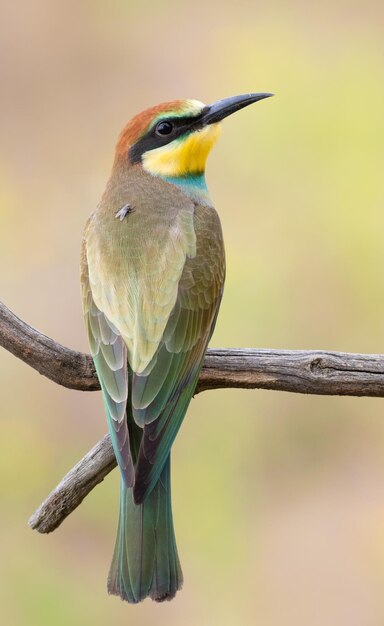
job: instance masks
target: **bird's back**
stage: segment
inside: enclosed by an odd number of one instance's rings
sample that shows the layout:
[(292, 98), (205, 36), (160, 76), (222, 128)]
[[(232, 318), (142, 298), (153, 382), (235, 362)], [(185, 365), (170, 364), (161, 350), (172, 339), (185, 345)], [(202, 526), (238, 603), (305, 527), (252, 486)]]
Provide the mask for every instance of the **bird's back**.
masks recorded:
[[(193, 388), (179, 416), (174, 418), (174, 409), (168, 419), (174, 421), (175, 426), (167, 432), (153, 433), (154, 428), (166, 420), (163, 409), (175, 406), (184, 387), (189, 389), (198, 375), (209, 339), (212, 333), (221, 298), (225, 273), (225, 264), (223, 240), (218, 214), (210, 204), (197, 204), (175, 186), (145, 172), (140, 168), (134, 167), (119, 178), (115, 174), (113, 186), (108, 185), (99, 206), (87, 223), (84, 239), (82, 261), (83, 302), (86, 316), (89, 308), (89, 297), (123, 339), (130, 373), (127, 392), (128, 401), (135, 423), (144, 429), (142, 447), (144, 447), (146, 431), (151, 431), (151, 452), (139, 454), (136, 472), (136, 494), (148, 479), (153, 487), (189, 402)], [(160, 441), (167, 442), (158, 462), (154, 459), (159, 454)], [(121, 207), (127, 207), (126, 215), (121, 217)]]

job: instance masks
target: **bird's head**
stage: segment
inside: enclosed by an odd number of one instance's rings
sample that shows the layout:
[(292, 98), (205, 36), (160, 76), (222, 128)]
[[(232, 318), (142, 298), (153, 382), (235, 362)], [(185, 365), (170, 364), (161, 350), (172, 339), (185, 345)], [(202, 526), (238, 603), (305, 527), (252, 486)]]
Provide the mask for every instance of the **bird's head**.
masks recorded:
[(158, 105), (144, 111), (133, 118), (122, 131), (116, 149), (116, 157), (117, 161), (126, 160), (130, 165), (141, 164), (143, 168), (152, 174), (166, 178), (174, 178), (204, 174), (207, 157), (220, 132), (220, 121), (236, 111), (257, 101), (273, 95), (268, 93), (256, 93), (226, 98), (207, 106), (196, 100), (178, 100)]

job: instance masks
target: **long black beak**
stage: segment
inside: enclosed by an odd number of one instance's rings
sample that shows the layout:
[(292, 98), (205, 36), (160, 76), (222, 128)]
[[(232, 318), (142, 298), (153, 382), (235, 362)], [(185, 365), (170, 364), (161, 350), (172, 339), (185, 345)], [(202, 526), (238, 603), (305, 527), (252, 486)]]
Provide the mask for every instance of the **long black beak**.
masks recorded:
[(206, 107), (202, 112), (201, 122), (206, 125), (218, 122), (235, 112), (251, 104), (263, 99), (273, 96), (275, 94), (269, 93), (252, 93), (226, 98), (218, 101)]

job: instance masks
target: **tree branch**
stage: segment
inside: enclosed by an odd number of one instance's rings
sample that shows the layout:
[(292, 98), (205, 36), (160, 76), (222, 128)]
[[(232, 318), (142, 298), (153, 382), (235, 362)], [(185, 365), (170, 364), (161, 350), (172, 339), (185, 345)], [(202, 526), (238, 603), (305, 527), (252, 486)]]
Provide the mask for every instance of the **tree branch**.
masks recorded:
[[(257, 349), (208, 349), (196, 392), (227, 387), (267, 389), (309, 394), (332, 395), (372, 396), (384, 397), (384, 355), (371, 355), (333, 352), (329, 351), (304, 351)], [(0, 302), (0, 345), (43, 375), (60, 385), (76, 390), (91, 391), (100, 389), (92, 358), (88, 355), (66, 348), (30, 326), (13, 314), (5, 305)]]
[[(384, 397), (384, 355), (373, 355), (342, 353), (326, 351), (305, 351), (238, 349), (208, 349), (196, 391), (229, 387), (267, 389), (309, 394), (364, 396)], [(0, 303), (0, 345), (45, 376), (59, 384), (72, 389), (92, 391), (100, 388), (91, 357), (64, 347), (31, 327), (14, 315), (4, 304)], [(84, 498), (116, 465), (109, 436), (105, 436), (64, 478), (29, 520), (30, 525), (41, 532), (51, 532), (81, 503)]]
[(89, 391), (100, 389), (100, 387), (92, 360), (90, 356), (66, 348), (30, 326), (13, 314), (4, 304), (0, 302), (0, 345), (11, 353), (54, 382), (68, 388)]
[(37, 530), (41, 533), (49, 533), (56, 529), (64, 520), (71, 513), (79, 506), (82, 501), (95, 486), (100, 483), (117, 464), (109, 435), (105, 435), (65, 476), (62, 480), (33, 514), (28, 521), (30, 527)]

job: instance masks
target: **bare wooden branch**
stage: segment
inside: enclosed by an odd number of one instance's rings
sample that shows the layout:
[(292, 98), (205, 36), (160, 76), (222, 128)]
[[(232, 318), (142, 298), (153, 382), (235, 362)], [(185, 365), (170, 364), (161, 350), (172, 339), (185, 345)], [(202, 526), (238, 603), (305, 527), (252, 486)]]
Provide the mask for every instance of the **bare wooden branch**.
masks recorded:
[[(384, 355), (373, 355), (342, 353), (327, 351), (299, 351), (256, 349), (209, 349), (207, 353), (195, 393), (206, 390), (229, 387), (267, 389), (309, 394), (364, 396), (384, 397)], [(91, 357), (64, 347), (34, 329), (18, 318), (0, 302), (0, 345), (41, 373), (57, 383), (72, 389), (92, 391), (100, 388)], [(54, 530), (81, 502), (84, 498), (116, 465), (109, 437), (105, 436), (65, 477), (28, 521), (32, 527), (44, 533)]]
[(90, 356), (66, 348), (30, 326), (13, 314), (4, 304), (0, 302), (0, 345), (43, 375), (57, 383), (68, 388), (89, 391), (100, 389), (100, 387), (92, 360)]
[(77, 508), (85, 497), (95, 486), (101, 482), (116, 465), (116, 461), (109, 435), (105, 435), (68, 473), (29, 519), (29, 525), (41, 533), (49, 533), (56, 529), (73, 510)]
[(209, 349), (207, 353), (196, 391), (229, 387), (234, 388), (263, 389), (294, 392), (306, 394), (364, 396), (384, 397), (384, 355), (343, 353), (327, 351), (303, 351), (260, 349)]
[[(228, 387), (267, 389), (309, 394), (369, 396), (384, 397), (384, 355), (370, 355), (321, 351), (302, 351), (257, 349), (208, 349), (203, 368), (195, 393), (206, 390)], [(5, 305), (0, 302), (0, 345), (51, 380), (68, 388), (86, 391), (92, 391), (100, 389), (92, 358), (88, 355), (68, 349), (33, 328), (14, 315)]]

